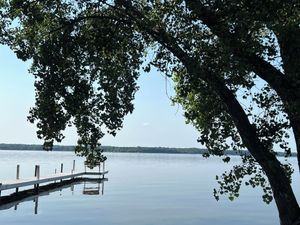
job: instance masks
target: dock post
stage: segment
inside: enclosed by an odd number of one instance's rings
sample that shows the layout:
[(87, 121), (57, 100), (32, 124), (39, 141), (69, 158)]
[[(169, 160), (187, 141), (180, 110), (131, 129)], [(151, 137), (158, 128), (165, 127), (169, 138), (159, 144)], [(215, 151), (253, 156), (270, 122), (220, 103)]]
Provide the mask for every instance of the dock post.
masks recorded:
[(40, 165), (38, 165), (37, 168), (37, 178), (39, 181), (40, 177)]
[[(37, 165), (37, 178), (39, 181), (40, 177), (40, 165)], [(37, 190), (39, 188), (39, 184), (37, 184), (36, 186)]]
[[(40, 178), (40, 166), (39, 165), (35, 165), (35, 172), (34, 176), (37, 177), (38, 181)], [(38, 189), (39, 185), (40, 184), (35, 184), (34, 187), (36, 189)]]
[(75, 160), (73, 160), (73, 173), (75, 170)]
[(103, 161), (103, 174), (102, 179), (104, 179), (105, 167), (105, 161)]
[(20, 177), (20, 165), (18, 163), (17, 168), (16, 177), (17, 181)]
[[(61, 167), (60, 172), (63, 173), (63, 163), (61, 163)], [(62, 180), (59, 181), (62, 182)]]
[[(37, 177), (37, 169), (38, 165), (35, 165), (34, 177)], [(38, 185), (34, 184), (34, 188), (38, 187), (36, 186)]]
[(38, 165), (35, 165), (35, 170), (34, 175), (36, 178), (37, 174), (37, 169)]
[[(19, 180), (20, 176), (20, 166), (18, 163), (17, 168), (16, 175), (16, 179)], [(16, 188), (16, 194), (19, 190), (19, 188)]]
[[(0, 189), (2, 185), (2, 184), (1, 182), (0, 185)], [(0, 190), (0, 197), (1, 195), (1, 188)]]

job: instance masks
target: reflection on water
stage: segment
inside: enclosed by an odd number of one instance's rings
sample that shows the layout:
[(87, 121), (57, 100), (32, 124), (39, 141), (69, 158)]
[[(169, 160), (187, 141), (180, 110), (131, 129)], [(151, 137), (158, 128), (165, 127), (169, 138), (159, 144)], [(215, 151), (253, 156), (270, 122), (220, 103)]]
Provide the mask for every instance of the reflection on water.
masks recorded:
[(25, 190), (21, 191), (15, 190), (17, 191), (8, 195), (0, 197), (0, 210), (7, 210), (14, 207), (14, 210), (17, 210), (19, 205), (25, 202), (33, 202), (34, 206), (34, 214), (38, 214), (39, 199), (40, 197), (49, 195), (54, 192), (60, 192), (60, 196), (63, 189), (69, 189), (74, 196), (74, 187), (77, 186), (82, 187), (82, 195), (104, 195), (104, 183), (109, 180), (106, 178), (88, 178), (77, 178), (48, 184), (30, 189)]
[(97, 185), (98, 186), (88, 186), (89, 182), (84, 181), (84, 184), (82, 194), (85, 195), (100, 195), (100, 191), (101, 189), (101, 195), (105, 194), (104, 193), (104, 182), (102, 182), (102, 185), (100, 189), (100, 183), (99, 181)]

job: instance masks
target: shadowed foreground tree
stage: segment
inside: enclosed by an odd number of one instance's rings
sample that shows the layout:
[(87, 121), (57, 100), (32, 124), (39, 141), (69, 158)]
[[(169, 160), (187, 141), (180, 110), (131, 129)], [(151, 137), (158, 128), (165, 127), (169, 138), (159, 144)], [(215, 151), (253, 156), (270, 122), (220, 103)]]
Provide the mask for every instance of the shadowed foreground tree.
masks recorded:
[[(224, 156), (223, 160), (227, 163), (230, 159), (226, 154), (226, 150), (231, 149), (238, 151), (248, 149), (251, 155), (242, 157), (242, 164), (223, 174), (219, 179), (220, 188), (214, 191), (216, 199), (221, 194), (227, 194), (230, 199), (237, 197), (242, 183), (255, 187), (260, 185), (263, 190), (263, 201), (270, 202), (274, 196), (282, 225), (300, 224), (299, 220), (300, 212), (298, 204), (290, 184), (292, 169), (289, 164), (280, 163), (273, 151), (280, 149), (290, 155), (290, 141), (295, 140), (299, 164), (300, 136), (300, 4), (296, 1), (267, 0), (263, 1), (229, 0), (194, 0), (144, 1), (117, 0), (113, 1), (79, 0), (51, 1), (47, 0), (11, 0), (6, 12), (13, 22), (9, 29), (11, 37), (9, 44), (21, 60), (33, 59), (31, 71), (36, 79), (36, 105), (30, 112), (29, 121), (37, 123), (38, 137), (44, 139), (46, 149), (51, 149), (54, 141), (61, 141), (64, 137), (62, 132), (68, 125), (75, 124), (80, 138), (76, 152), (81, 155), (87, 156), (90, 160), (103, 157), (99, 149), (99, 141), (106, 132), (114, 135), (122, 126), (124, 116), (133, 110), (132, 100), (137, 89), (136, 81), (142, 67), (147, 73), (153, 66), (175, 81), (176, 95), (173, 100), (183, 106), (187, 120), (200, 131), (199, 141), (208, 148), (210, 154)], [(148, 52), (155, 56), (149, 60)]]

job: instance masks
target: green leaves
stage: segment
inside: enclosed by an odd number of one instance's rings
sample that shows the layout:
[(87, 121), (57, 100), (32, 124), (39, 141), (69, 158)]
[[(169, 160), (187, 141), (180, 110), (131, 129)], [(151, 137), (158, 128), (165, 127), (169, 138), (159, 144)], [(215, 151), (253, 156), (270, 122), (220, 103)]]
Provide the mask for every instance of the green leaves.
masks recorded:
[(75, 125), (80, 140), (75, 151), (78, 155), (85, 156), (90, 165), (94, 165), (93, 160), (106, 160), (102, 156), (99, 147), (100, 140), (106, 132), (113, 135), (120, 129), (125, 115), (133, 111), (132, 101), (138, 88), (136, 84), (144, 50), (144, 44), (141, 37), (130, 23), (126, 23), (120, 16), (118, 12), (114, 12), (103, 5), (96, 9), (94, 3), (88, 1), (75, 4), (71, 1), (62, 2), (44, 1), (38, 1), (34, 4), (30, 1), (12, 1), (11, 6), (12, 16), (20, 18), (20, 26), (13, 30), (14, 40), (12, 47), (22, 60), (33, 59), (33, 64), (31, 70), (36, 79), (35, 85), (36, 91), (36, 106), (30, 110), (29, 121), (37, 124), (38, 129), (37, 133), (38, 137), (45, 140), (44, 149), (51, 150), (54, 141), (60, 142), (64, 137), (63, 132), (66, 126)]
[(229, 200), (233, 201), (235, 199), (239, 196), (239, 192), (243, 183), (247, 186), (251, 186), (253, 188), (257, 187), (261, 187), (263, 192), (262, 198), (265, 203), (269, 204), (273, 199), (273, 194), (272, 190), (262, 169), (256, 162), (253, 157), (249, 156), (242, 156), (242, 163), (234, 166), (233, 169), (228, 172), (224, 172), (220, 177), (216, 175), (216, 179), (219, 185), (219, 189), (214, 189), (213, 193), (216, 200), (220, 200), (220, 195), (227, 195)]

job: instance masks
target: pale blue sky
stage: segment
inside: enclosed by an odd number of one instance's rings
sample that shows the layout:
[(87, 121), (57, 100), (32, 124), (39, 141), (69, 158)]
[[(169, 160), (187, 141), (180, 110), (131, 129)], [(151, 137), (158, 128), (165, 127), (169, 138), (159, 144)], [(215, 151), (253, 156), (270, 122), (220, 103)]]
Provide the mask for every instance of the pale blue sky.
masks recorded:
[[(139, 80), (140, 89), (136, 95), (134, 112), (126, 117), (123, 129), (114, 137), (106, 135), (102, 142), (104, 145), (125, 146), (152, 146), (175, 147), (202, 147), (197, 142), (198, 133), (192, 126), (186, 124), (182, 112), (178, 106), (171, 106), (171, 103), (166, 93), (166, 83), (164, 78), (160, 73), (153, 72), (149, 74), (142, 74)], [(23, 62), (17, 59), (10, 49), (0, 45), (0, 103), (1, 107), (0, 114), (0, 143), (14, 143), (37, 144), (43, 141), (36, 139), (36, 130), (35, 126), (27, 122), (26, 118), (30, 107), (34, 106), (34, 97), (33, 76), (28, 73), (29, 63)], [(70, 129), (65, 132), (66, 139), (60, 144), (69, 145), (76, 145), (77, 137), (74, 129)], [(169, 83), (168, 92), (170, 93), (172, 88)]]

